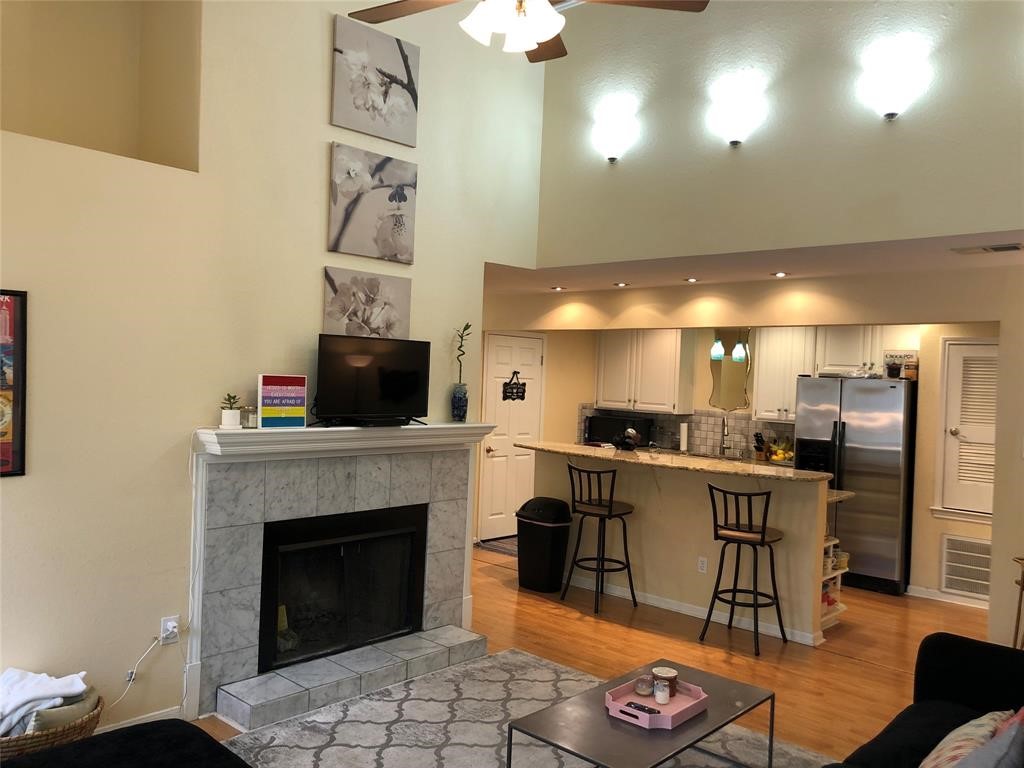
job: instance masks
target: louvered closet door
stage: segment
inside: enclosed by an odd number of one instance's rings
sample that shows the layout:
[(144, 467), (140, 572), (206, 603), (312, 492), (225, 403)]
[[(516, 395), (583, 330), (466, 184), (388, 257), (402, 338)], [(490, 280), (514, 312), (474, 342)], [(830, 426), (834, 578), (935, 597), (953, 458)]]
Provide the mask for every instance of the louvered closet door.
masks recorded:
[(992, 513), (995, 454), (996, 402), (998, 355), (997, 344), (949, 344), (947, 362), (944, 469), (942, 506), (952, 509)]

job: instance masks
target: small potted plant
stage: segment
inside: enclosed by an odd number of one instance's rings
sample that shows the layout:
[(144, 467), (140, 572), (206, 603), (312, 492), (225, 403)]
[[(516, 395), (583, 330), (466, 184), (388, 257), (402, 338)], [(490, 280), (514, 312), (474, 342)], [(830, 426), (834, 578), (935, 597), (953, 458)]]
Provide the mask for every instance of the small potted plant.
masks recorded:
[(221, 419), (220, 428), (234, 430), (241, 429), (240, 418), (240, 398), (233, 394), (227, 393), (221, 403)]
[(458, 340), (456, 357), (458, 364), (459, 374), (458, 381), (453, 387), (451, 397), (451, 413), (452, 421), (465, 423), (468, 409), (468, 391), (467, 386), (463, 381), (463, 358), (465, 354), (464, 346), (467, 338), (471, 335), (471, 324), (467, 322), (461, 329), (456, 329), (455, 333)]

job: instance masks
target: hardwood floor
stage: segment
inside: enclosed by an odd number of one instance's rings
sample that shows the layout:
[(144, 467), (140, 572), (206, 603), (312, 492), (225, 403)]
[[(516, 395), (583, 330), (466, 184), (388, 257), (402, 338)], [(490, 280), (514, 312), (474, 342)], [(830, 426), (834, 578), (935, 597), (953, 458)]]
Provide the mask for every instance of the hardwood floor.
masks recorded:
[[(911, 700), (914, 662), (919, 641), (929, 633), (942, 630), (984, 639), (988, 615), (983, 610), (912, 597), (896, 597), (850, 589), (842, 591), (848, 609), (839, 625), (826, 632), (827, 642), (817, 649), (762, 636), (760, 659), (753, 656), (751, 633), (713, 624), (705, 644), (696, 641), (702, 621), (644, 604), (634, 609), (627, 599), (604, 597), (601, 616), (592, 615), (592, 592), (572, 588), (563, 604), (556, 594), (546, 595), (518, 590), (515, 558), (476, 548), (473, 561), (474, 630), (487, 635), (490, 653), (514, 647), (607, 679), (661, 656), (777, 691), (776, 733), (779, 738), (840, 759), (874, 735)], [(740, 722), (748, 728), (767, 731), (767, 713), (756, 710)]]
[[(982, 610), (911, 597), (894, 597), (848, 588), (843, 593), (848, 609), (839, 625), (826, 632), (827, 642), (817, 649), (762, 636), (762, 656), (754, 658), (750, 633), (713, 624), (705, 644), (696, 641), (701, 620), (646, 605), (634, 609), (627, 600), (606, 596), (599, 617), (592, 615), (592, 593), (572, 588), (564, 604), (557, 597), (518, 590), (515, 557), (475, 548), (473, 555), (474, 630), (487, 636), (489, 653), (514, 647), (607, 679), (660, 656), (777, 691), (777, 737), (839, 759), (873, 736), (910, 701), (917, 645), (926, 634), (942, 630), (984, 639), (987, 617)], [(236, 735), (238, 731), (215, 717), (205, 717), (195, 723), (221, 741)], [(739, 722), (754, 730), (767, 731), (767, 712), (755, 711)]]

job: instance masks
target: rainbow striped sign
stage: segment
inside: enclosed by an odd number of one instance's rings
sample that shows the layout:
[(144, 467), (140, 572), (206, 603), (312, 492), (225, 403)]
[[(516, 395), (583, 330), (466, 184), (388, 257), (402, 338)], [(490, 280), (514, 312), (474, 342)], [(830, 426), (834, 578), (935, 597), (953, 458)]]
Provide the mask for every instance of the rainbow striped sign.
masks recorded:
[(258, 378), (258, 428), (306, 427), (306, 375), (273, 375), (261, 374)]

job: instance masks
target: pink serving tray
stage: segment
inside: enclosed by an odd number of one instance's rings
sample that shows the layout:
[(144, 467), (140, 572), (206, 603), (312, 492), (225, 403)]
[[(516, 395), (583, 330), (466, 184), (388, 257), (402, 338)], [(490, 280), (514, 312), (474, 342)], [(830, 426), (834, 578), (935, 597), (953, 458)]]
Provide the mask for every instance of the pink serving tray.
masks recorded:
[[(647, 729), (672, 729), (706, 709), (708, 695), (699, 687), (679, 680), (677, 684), (677, 694), (665, 705), (657, 704), (653, 696), (640, 696), (634, 692), (634, 680), (606, 692), (605, 701), (608, 712), (612, 716)], [(627, 707), (630, 701), (661, 710), (660, 714), (652, 715)]]

